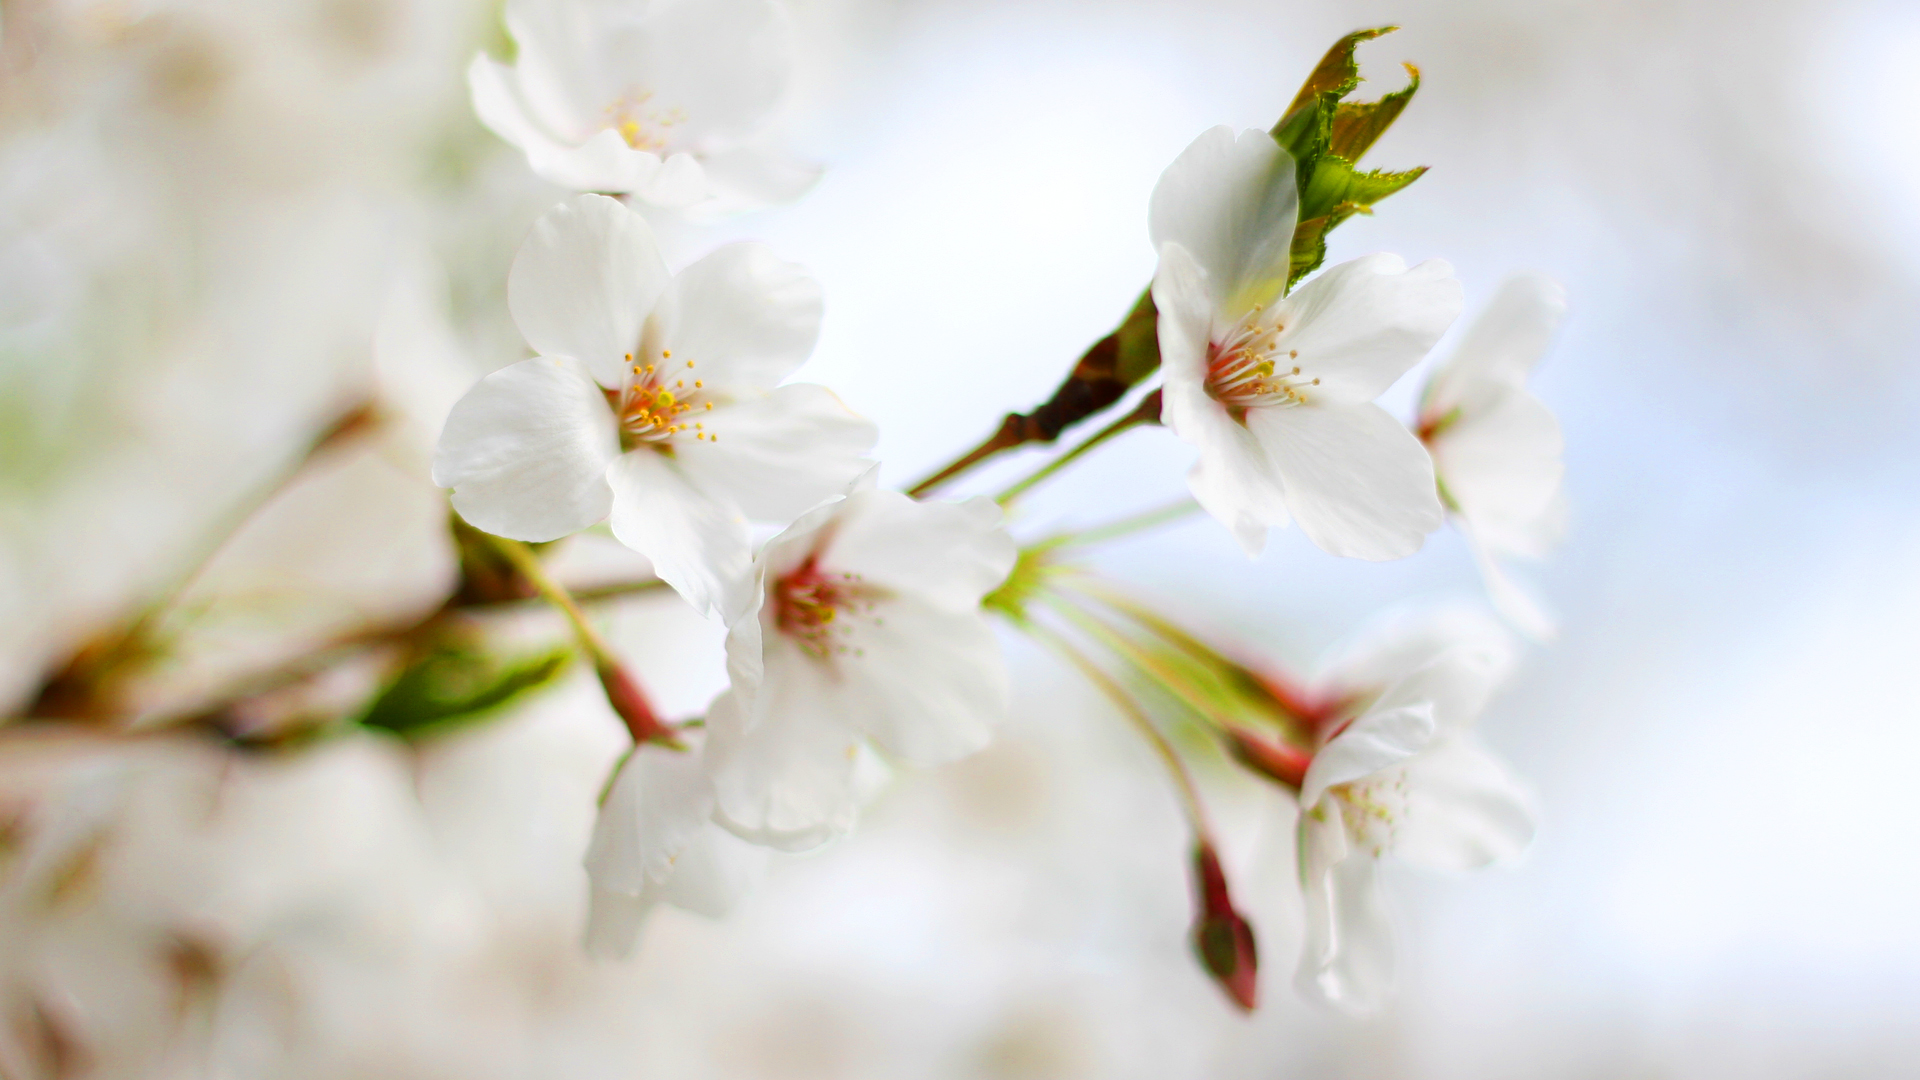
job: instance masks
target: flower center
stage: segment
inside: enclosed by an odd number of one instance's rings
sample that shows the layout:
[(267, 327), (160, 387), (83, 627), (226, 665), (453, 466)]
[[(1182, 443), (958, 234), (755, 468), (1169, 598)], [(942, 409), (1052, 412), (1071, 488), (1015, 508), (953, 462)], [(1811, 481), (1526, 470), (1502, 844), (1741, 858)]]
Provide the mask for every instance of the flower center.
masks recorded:
[(619, 417), (621, 441), (624, 450), (648, 444), (663, 448), (667, 440), (689, 431), (700, 441), (718, 441), (694, 416), (712, 410), (713, 402), (704, 398), (704, 381), (690, 378), (695, 361), (684, 361), (684, 367), (673, 366), (671, 350), (662, 350), (658, 363), (634, 363), (632, 354), (626, 355), (631, 371), (628, 383), (622, 391), (607, 391), (608, 398)]
[(1303, 377), (1297, 364), (1298, 350), (1282, 351), (1278, 339), (1287, 327), (1278, 323), (1266, 324), (1261, 319), (1261, 309), (1257, 308), (1237, 323), (1224, 341), (1210, 344), (1205, 387), (1209, 395), (1233, 409), (1267, 406), (1292, 406), (1308, 402), (1307, 387), (1318, 386), (1320, 379)]
[(1399, 822), (1405, 815), (1407, 807), (1407, 784), (1405, 770), (1394, 768), (1345, 784), (1336, 785), (1328, 789), (1328, 795), (1334, 800), (1350, 843), (1377, 858), (1390, 848)]
[(652, 92), (636, 92), (624, 95), (606, 108), (607, 120), (605, 127), (617, 131), (632, 149), (664, 155), (670, 144), (670, 129), (687, 121), (684, 110), (677, 108), (665, 110), (649, 108)]
[(811, 555), (801, 566), (776, 580), (772, 592), (775, 626), (807, 652), (819, 659), (850, 652), (861, 653), (839, 638), (851, 636), (855, 630), (849, 618), (856, 615), (871, 615), (877, 598), (873, 589), (864, 585), (859, 574), (823, 571)]

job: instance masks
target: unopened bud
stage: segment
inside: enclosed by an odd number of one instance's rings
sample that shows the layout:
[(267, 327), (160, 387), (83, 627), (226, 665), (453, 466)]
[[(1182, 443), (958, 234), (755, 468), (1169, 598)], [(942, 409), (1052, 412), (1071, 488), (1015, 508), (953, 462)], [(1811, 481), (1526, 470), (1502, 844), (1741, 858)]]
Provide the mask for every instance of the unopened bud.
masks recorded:
[(673, 729), (661, 721), (635, 680), (616, 661), (596, 664), (596, 671), (609, 703), (628, 729), (636, 745), (655, 742), (677, 747), (680, 743)]
[(1252, 927), (1233, 907), (1224, 873), (1217, 856), (1208, 842), (1203, 839), (1195, 848), (1195, 868), (1200, 909), (1193, 928), (1193, 946), (1204, 967), (1234, 1002), (1243, 1010), (1250, 1012), (1257, 1006), (1257, 951)]

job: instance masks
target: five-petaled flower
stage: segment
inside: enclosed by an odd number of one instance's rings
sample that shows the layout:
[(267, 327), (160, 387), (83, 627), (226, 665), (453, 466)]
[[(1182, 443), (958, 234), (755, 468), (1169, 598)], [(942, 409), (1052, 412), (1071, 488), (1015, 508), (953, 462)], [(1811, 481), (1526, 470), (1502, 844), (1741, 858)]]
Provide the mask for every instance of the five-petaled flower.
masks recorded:
[(1566, 306), (1564, 290), (1551, 279), (1522, 275), (1506, 282), (1448, 360), (1435, 371), (1423, 394), (1417, 428), (1434, 461), (1441, 497), (1473, 551), (1494, 603), (1503, 614), (1536, 637), (1551, 636), (1552, 622), (1529, 595), (1507, 577), (1499, 564), (1500, 555), (1539, 558), (1561, 537), (1565, 515), (1559, 492), (1563, 472), (1561, 431), (1550, 409), (1525, 389), (1526, 377), (1545, 351)]
[(1401, 618), (1366, 636), (1326, 671), (1315, 694), (1318, 700), (1342, 703), (1342, 715), (1328, 718), (1329, 737), (1313, 756), (1301, 787), (1298, 857), (1306, 911), (1306, 940), (1296, 980), (1303, 993), (1354, 1011), (1364, 1011), (1377, 1003), (1392, 981), (1391, 927), (1375, 887), (1375, 862), (1388, 853), (1418, 865), (1455, 870), (1473, 869), (1517, 857), (1530, 844), (1535, 828), (1531, 797), (1506, 766), (1479, 742), (1469, 729), (1513, 663), (1512, 641), (1487, 616), (1466, 612), (1444, 612), (1416, 618)]
[(1315, 543), (1332, 554), (1378, 560), (1410, 555), (1443, 520), (1430, 459), (1415, 435), (1372, 401), (1424, 356), (1460, 311), (1461, 289), (1446, 263), (1434, 259), (1409, 269), (1396, 255), (1376, 254), (1336, 266), (1286, 293), (1297, 204), (1293, 162), (1266, 132), (1218, 127), (1198, 137), (1164, 173), (1151, 198), (1150, 231), (1161, 261), (1153, 284), (1164, 378), (1163, 422), (1200, 451), (1188, 483), (1200, 504), (1230, 528), (1250, 555), (1262, 550), (1267, 528), (1296, 520)]
[(469, 524), (525, 542), (557, 539), (609, 518), (615, 536), (653, 561), (655, 572), (700, 611), (710, 611), (747, 572), (752, 559), (747, 519), (788, 522), (860, 475), (876, 432), (823, 387), (805, 384), (776, 385), (805, 361), (818, 334), (820, 290), (803, 272), (752, 243), (729, 244), (670, 277), (646, 221), (611, 198), (584, 194), (542, 216), (511, 266), (508, 300), (514, 320), (539, 355), (487, 376), (454, 406), (435, 452), (433, 475)]
[(960, 504), (920, 502), (873, 486), (870, 472), (846, 497), (813, 510), (768, 544), (755, 560), (749, 596), (730, 625), (727, 649), (731, 687), (710, 707), (708, 752), (718, 797), (718, 818), (742, 837), (791, 851), (816, 846), (850, 829), (856, 808), (855, 760), (864, 739), (891, 758), (918, 766), (954, 760), (981, 747), (1006, 709), (1007, 678), (1001, 653), (979, 605), (1012, 569), (1016, 550), (991, 499), (979, 498)]
[(517, 50), (512, 67), (477, 55), (468, 71), (473, 107), (486, 126), (525, 153), (535, 174), (576, 191), (628, 194), (652, 204), (705, 216), (791, 201), (817, 180), (819, 169), (758, 145), (756, 137), (784, 94), (793, 63), (792, 35), (784, 11), (775, 0), (514, 0), (505, 19)]

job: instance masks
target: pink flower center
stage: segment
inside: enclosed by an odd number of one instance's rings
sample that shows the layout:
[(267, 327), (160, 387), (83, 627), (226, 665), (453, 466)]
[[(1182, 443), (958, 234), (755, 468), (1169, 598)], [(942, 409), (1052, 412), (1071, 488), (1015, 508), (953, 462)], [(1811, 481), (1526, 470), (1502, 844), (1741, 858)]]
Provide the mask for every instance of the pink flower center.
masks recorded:
[(1223, 341), (1210, 343), (1205, 388), (1210, 396), (1232, 409), (1268, 406), (1291, 406), (1308, 402), (1307, 387), (1318, 386), (1320, 379), (1304, 377), (1297, 363), (1298, 350), (1284, 350), (1285, 369), (1281, 367), (1283, 353), (1279, 339), (1287, 327), (1279, 323), (1263, 324), (1258, 307), (1239, 322)]
[(631, 148), (666, 156), (669, 149), (671, 129), (687, 121), (685, 110), (649, 108), (652, 92), (634, 92), (625, 95), (606, 108), (607, 120), (605, 126), (618, 132)]
[(877, 596), (857, 573), (824, 571), (811, 555), (803, 564), (777, 579), (771, 591), (776, 628), (810, 654), (823, 660), (833, 655), (859, 651), (842, 640), (855, 632), (849, 616), (872, 614)]

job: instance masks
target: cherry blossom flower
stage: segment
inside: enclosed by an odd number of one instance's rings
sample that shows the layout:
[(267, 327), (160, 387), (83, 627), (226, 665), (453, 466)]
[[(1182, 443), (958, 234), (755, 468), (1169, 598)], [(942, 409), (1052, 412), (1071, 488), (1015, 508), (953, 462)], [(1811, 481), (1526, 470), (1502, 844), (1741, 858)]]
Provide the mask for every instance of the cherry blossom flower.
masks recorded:
[(705, 216), (791, 201), (817, 180), (819, 169), (757, 145), (755, 138), (784, 95), (793, 62), (792, 34), (783, 7), (770, 0), (531, 0), (509, 4), (505, 20), (517, 48), (512, 67), (478, 55), (467, 71), (474, 109), (488, 128), (525, 153), (533, 172), (554, 183), (580, 191), (632, 195), (648, 203)]
[(858, 803), (859, 748), (867, 740), (889, 758), (920, 767), (951, 761), (981, 748), (1006, 709), (1008, 689), (1004, 661), (979, 603), (1010, 572), (1017, 553), (995, 502), (982, 497), (958, 504), (918, 502), (900, 493), (875, 489), (869, 472), (845, 498), (810, 511), (767, 545), (754, 562), (751, 594), (730, 625), (727, 647), (731, 686), (708, 711), (710, 755), (721, 820), (740, 836), (788, 851), (816, 846), (850, 829)]
[(1366, 638), (1324, 677), (1316, 697), (1344, 703), (1354, 719), (1339, 725), (1310, 761), (1300, 793), (1299, 864), (1306, 905), (1306, 940), (1296, 981), (1304, 994), (1360, 1012), (1377, 1004), (1392, 980), (1391, 928), (1375, 884), (1375, 864), (1387, 854), (1430, 868), (1464, 871), (1515, 858), (1530, 844), (1535, 828), (1531, 798), (1519, 781), (1469, 730), (1513, 662), (1511, 642), (1489, 618), (1465, 613), (1402, 620)]
[(1528, 373), (1544, 353), (1566, 307), (1564, 290), (1550, 279), (1526, 275), (1508, 280), (1450, 358), (1436, 371), (1424, 391), (1417, 427), (1435, 463), (1441, 497), (1474, 553), (1497, 609), (1536, 638), (1551, 636), (1552, 620), (1500, 567), (1500, 556), (1541, 557), (1559, 539), (1564, 527), (1564, 504), (1560, 497), (1563, 438), (1553, 413), (1524, 387)]
[(758, 877), (767, 853), (720, 829), (713, 821), (714, 791), (699, 753), (643, 744), (623, 761), (602, 805), (585, 861), (592, 884), (586, 943), (589, 954), (618, 959), (630, 954), (648, 912), (660, 902), (714, 918), (727, 914)]
[(1153, 286), (1164, 377), (1163, 422), (1201, 453), (1188, 481), (1198, 502), (1228, 527), (1251, 556), (1263, 548), (1267, 528), (1297, 520), (1310, 539), (1329, 553), (1381, 561), (1411, 555), (1443, 520), (1430, 460), (1415, 436), (1373, 401), (1428, 351), (1461, 309), (1461, 289), (1446, 263), (1432, 259), (1409, 269), (1397, 255), (1377, 254), (1339, 264), (1286, 294), (1297, 202), (1292, 159), (1264, 132), (1217, 127), (1197, 138), (1164, 173), (1151, 199), (1150, 232), (1161, 259)]
[(579, 195), (542, 216), (512, 264), (508, 302), (517, 325), (539, 355), (487, 376), (454, 405), (434, 456), (434, 481), (453, 490), (453, 505), (468, 522), (488, 532), (525, 541), (555, 540), (609, 518), (615, 537), (652, 560), (656, 573), (703, 613), (752, 562), (747, 519), (788, 522), (859, 475), (876, 432), (823, 387), (805, 384), (776, 385), (805, 361), (817, 336), (821, 307), (817, 284), (755, 243), (729, 244), (670, 277), (645, 220), (609, 197)]

